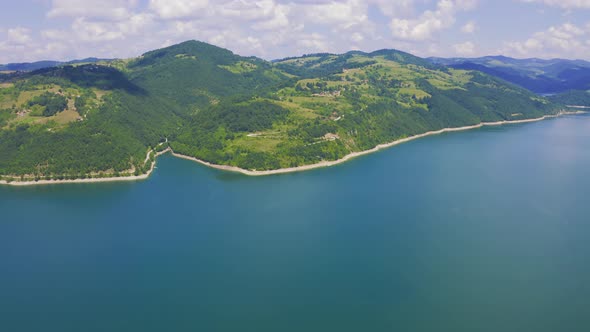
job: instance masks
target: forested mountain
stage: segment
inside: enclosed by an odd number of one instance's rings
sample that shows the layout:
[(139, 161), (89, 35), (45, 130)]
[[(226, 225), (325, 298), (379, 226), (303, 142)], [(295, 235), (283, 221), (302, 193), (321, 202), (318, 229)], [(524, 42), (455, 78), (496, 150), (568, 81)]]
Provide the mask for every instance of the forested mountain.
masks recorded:
[(134, 59), (108, 61), (97, 64), (66, 65), (0, 77), (0, 175), (13, 179), (94, 177), (147, 172), (149, 165), (145, 160), (147, 151), (156, 145), (160, 150), (169, 145), (175, 152), (195, 157), (209, 162), (258, 170), (282, 168), (338, 159), (349, 153), (372, 148), (378, 144), (436, 129), (476, 124), (483, 121), (527, 119), (557, 112), (561, 106), (494, 77), (475, 71), (460, 70), (434, 64), (401, 51), (383, 50), (371, 53), (351, 52), (342, 55), (318, 54), (269, 62), (253, 57), (242, 57), (224, 49), (200, 42), (190, 41), (144, 54)]
[(534, 92), (542, 94), (552, 94), (564, 92), (570, 90), (590, 90), (590, 62), (579, 60), (574, 60), (556, 59), (546, 60), (533, 58), (529, 59), (517, 59), (501, 56), (489, 56), (478, 58), (430, 58), (431, 63), (449, 66), (453, 68), (469, 70), (477, 70), (500, 78), (528, 89)]
[(572, 90), (559, 94), (553, 95), (548, 97), (552, 102), (564, 105), (577, 106), (590, 107), (590, 90), (586, 91), (580, 90)]
[(0, 72), (5, 71), (32, 71), (44, 68), (57, 67), (57, 66), (78, 64), (85, 63), (95, 63), (103, 61), (111, 61), (106, 59), (90, 58), (85, 59), (68, 61), (69, 62), (53, 61), (48, 60), (29, 63), (18, 63), (0, 64)]

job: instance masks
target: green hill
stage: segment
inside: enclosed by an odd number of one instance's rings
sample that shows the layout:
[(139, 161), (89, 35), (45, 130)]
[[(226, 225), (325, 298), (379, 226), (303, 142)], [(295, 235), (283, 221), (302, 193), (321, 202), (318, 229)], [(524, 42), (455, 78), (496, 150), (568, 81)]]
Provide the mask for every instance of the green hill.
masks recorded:
[(553, 59), (547, 60), (533, 58), (529, 59), (516, 59), (503, 56), (488, 56), (477, 58), (429, 58), (432, 63), (450, 66), (454, 68), (472, 70), (477, 70), (500, 78), (528, 89), (536, 93), (543, 94), (551, 94), (562, 93), (572, 90), (586, 90), (590, 89), (590, 62), (579, 60)]
[(369, 149), (378, 144), (436, 129), (476, 124), (482, 121), (512, 120), (532, 118), (556, 112), (558, 106), (523, 89), (479, 72), (453, 69), (437, 65), (406, 53), (393, 50), (382, 50), (371, 53), (351, 52), (342, 55), (320, 54), (269, 62), (253, 57), (241, 57), (227, 50), (200, 42), (191, 41), (143, 54), (135, 59), (105, 61), (98, 64), (54, 67), (0, 78), (0, 176), (17, 178), (71, 178), (143, 173), (147, 171), (146, 154), (151, 147), (163, 148), (168, 144), (176, 152), (214, 163), (259, 170), (282, 168), (338, 159), (351, 152)]

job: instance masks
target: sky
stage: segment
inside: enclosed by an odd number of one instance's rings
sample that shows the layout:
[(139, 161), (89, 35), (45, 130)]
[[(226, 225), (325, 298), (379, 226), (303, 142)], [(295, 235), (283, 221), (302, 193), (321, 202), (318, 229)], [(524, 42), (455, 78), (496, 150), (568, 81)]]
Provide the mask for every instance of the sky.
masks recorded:
[(126, 58), (138, 56), (147, 51), (194, 39), (227, 48), (240, 55), (249, 56), (254, 55), (268, 60), (319, 52), (343, 53), (350, 50), (370, 51), (387, 48), (399, 49), (419, 56), (468, 57), (499, 54), (520, 58), (528, 57), (581, 59), (590, 60), (590, 0), (319, 0), (0, 0), (0, 63), (79, 59), (88, 57), (113, 58)]

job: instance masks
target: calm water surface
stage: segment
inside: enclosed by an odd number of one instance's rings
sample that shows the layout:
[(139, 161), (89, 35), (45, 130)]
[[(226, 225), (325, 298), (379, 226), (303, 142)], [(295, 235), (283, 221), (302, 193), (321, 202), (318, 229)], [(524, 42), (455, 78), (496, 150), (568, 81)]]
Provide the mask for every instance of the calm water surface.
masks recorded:
[(168, 156), (160, 157), (157, 172), (147, 181), (135, 183), (58, 185), (22, 188), (0, 187), (0, 331), (470, 331), (590, 331), (590, 116), (577, 116), (528, 124), (489, 128), (425, 138), (331, 168), (295, 174), (253, 178), (215, 170)]

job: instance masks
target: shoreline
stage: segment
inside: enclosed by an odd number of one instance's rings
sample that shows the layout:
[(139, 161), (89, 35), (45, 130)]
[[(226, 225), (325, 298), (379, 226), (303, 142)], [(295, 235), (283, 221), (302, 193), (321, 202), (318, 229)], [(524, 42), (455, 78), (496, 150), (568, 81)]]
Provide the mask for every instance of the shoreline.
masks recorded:
[[(47, 180), (40, 180), (36, 181), (32, 180), (22, 181), (15, 180), (15, 181), (8, 182), (5, 180), (0, 180), (0, 185), (17, 186), (24, 186), (45, 185), (58, 184), (79, 183), (77, 184), (86, 183), (95, 183), (118, 182), (122, 182), (139, 181), (148, 179), (151, 174), (155, 168), (157, 157), (172, 150), (168, 148), (155, 154), (155, 158), (150, 168), (147, 173), (135, 176), (136, 175), (116, 177), (92, 178), (81, 179)], [(149, 157), (154, 150), (150, 150), (147, 155), (146, 160), (149, 160)]]
[[(273, 175), (299, 172), (334, 166), (348, 161), (355, 158), (369, 154), (417, 139), (445, 133), (463, 131), (481, 128), (487, 126), (495, 126), (535, 122), (567, 115), (576, 115), (588, 113), (584, 111), (563, 111), (553, 115), (546, 115), (538, 118), (518, 120), (507, 120), (492, 122), (484, 122), (474, 125), (458, 127), (445, 128), (434, 131), (430, 131), (400, 139), (387, 143), (380, 144), (371, 149), (357, 152), (353, 152), (337, 160), (331, 161), (322, 161), (318, 163), (293, 167), (262, 171), (250, 170), (233, 166), (213, 164), (194, 157), (184, 155), (174, 152), (170, 147), (157, 153), (149, 171), (144, 174), (136, 176), (114, 177), (82, 179), (66, 180), (13, 181), (9, 183), (5, 180), (0, 180), (0, 185), (22, 186), (75, 183), (98, 183), (111, 182), (138, 181), (148, 179), (155, 168), (157, 157), (163, 154), (170, 152), (175, 157), (192, 161), (215, 169), (237, 173), (239, 173), (250, 176), (258, 176)], [(149, 155), (154, 151), (151, 150), (145, 160), (149, 160)]]
[(417, 139), (449, 132), (463, 131), (481, 128), (485, 126), (498, 126), (502, 125), (535, 122), (551, 118), (555, 118), (566, 115), (578, 115), (588, 113), (583, 111), (576, 111), (572, 112), (564, 111), (554, 115), (548, 115), (538, 118), (518, 120), (506, 120), (494, 122), (484, 122), (474, 125), (459, 127), (445, 128), (438, 130), (415, 135), (400, 139), (387, 143), (380, 144), (373, 148), (368, 150), (353, 152), (337, 160), (329, 161), (322, 161), (318, 163), (293, 167), (262, 171), (250, 170), (233, 166), (213, 164), (194, 157), (179, 154), (171, 150), (172, 155), (178, 158), (190, 160), (209, 167), (225, 171), (244, 174), (250, 176), (258, 176), (273, 175), (299, 172), (334, 166), (348, 161), (355, 158), (369, 154)]

